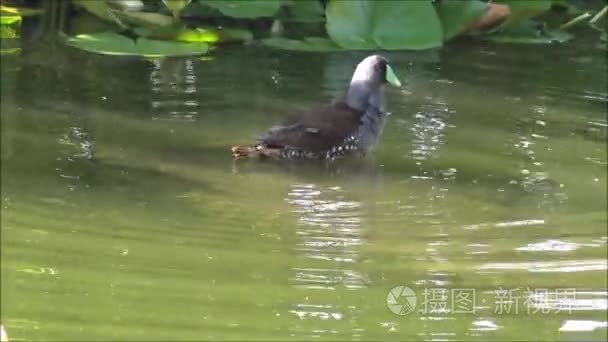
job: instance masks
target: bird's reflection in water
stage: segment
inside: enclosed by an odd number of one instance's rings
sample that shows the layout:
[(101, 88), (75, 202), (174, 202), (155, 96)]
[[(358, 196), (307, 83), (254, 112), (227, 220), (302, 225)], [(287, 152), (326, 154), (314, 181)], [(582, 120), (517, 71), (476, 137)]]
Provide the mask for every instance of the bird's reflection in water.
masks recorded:
[[(360, 248), (363, 242), (362, 231), (362, 203), (349, 198), (349, 193), (339, 186), (322, 187), (311, 183), (296, 183), (291, 186), (286, 199), (292, 207), (292, 211), (297, 217), (297, 234), (295, 250), (300, 257), (297, 265), (293, 267), (291, 282), (292, 286), (303, 290), (301, 298), (291, 306), (290, 312), (303, 320), (347, 320), (355, 325), (351, 327), (352, 338), (357, 338), (363, 331), (356, 326), (356, 318), (360, 311), (355, 303), (338, 302), (337, 295), (328, 295), (328, 291), (356, 290), (366, 287), (368, 282), (366, 275), (359, 273), (356, 269), (361, 257)], [(335, 330), (323, 330), (315, 329), (315, 331), (292, 331), (295, 335), (308, 334), (315, 336), (343, 333)]]

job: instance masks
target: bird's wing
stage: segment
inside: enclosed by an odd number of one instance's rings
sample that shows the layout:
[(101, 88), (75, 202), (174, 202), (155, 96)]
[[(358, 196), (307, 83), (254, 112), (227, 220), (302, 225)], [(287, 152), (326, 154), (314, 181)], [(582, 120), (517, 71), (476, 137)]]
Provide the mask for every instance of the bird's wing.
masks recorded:
[(288, 147), (316, 152), (319, 152), (327, 150), (342, 143), (350, 134), (354, 133), (361, 123), (361, 113), (349, 107), (343, 102), (337, 102), (330, 105), (306, 112), (301, 113), (293, 118), (280, 125), (270, 128), (266, 134), (259, 138), (260, 143), (268, 146), (277, 147)]

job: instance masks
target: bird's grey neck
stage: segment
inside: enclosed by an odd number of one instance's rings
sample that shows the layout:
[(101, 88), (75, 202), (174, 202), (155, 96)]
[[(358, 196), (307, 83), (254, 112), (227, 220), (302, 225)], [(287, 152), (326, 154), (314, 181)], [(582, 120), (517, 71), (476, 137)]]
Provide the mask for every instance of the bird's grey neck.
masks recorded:
[(382, 86), (373, 89), (366, 84), (362, 83), (357, 83), (350, 86), (346, 96), (346, 102), (350, 107), (362, 112), (361, 125), (357, 132), (357, 137), (361, 148), (366, 151), (372, 148), (377, 141), (383, 130), (386, 116), (385, 109), (384, 92)]
[(382, 86), (373, 87), (368, 84), (362, 82), (360, 83), (351, 83), (351, 84), (346, 95), (346, 102), (350, 107), (362, 112), (366, 112), (372, 107), (376, 112), (383, 113), (385, 112), (384, 103), (384, 94)]

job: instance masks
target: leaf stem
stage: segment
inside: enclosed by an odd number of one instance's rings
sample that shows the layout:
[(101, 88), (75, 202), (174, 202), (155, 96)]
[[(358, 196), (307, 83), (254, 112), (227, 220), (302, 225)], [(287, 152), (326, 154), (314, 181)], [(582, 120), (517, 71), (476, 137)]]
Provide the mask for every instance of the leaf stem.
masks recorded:
[(562, 30), (564, 30), (569, 28), (590, 17), (592, 15), (587, 12), (584, 13), (578, 16), (567, 22), (559, 27)]
[(605, 16), (608, 11), (608, 5), (607, 5), (588, 22), (593, 25), (603, 17)]

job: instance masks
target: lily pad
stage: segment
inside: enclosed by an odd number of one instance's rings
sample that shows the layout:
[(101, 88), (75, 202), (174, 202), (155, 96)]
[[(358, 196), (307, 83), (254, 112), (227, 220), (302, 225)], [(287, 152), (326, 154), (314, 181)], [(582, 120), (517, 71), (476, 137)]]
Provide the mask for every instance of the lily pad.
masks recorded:
[(433, 6), (430, 1), (402, 1), (380, 0), (361, 0), (359, 1), (330, 1), (326, 9), (327, 22), (325, 27), (331, 39), (343, 48), (354, 49), (375, 49), (379, 48), (391, 50), (406, 49), (418, 50), (441, 46), (443, 41), (443, 35), (440, 21)]
[(272, 37), (261, 40), (261, 44), (274, 48), (286, 50), (318, 52), (324, 52), (339, 51), (342, 49), (332, 41), (326, 38), (318, 37), (308, 37), (302, 40), (298, 40), (279, 37)]
[(226, 16), (237, 18), (247, 18), (270, 17), (274, 16), (280, 8), (281, 4), (280, 0), (246, 0), (202, 0), (202, 4), (216, 9)]
[(90, 52), (108, 55), (133, 56), (156, 57), (167, 57), (184, 56), (201, 55), (208, 52), (208, 45), (205, 43), (195, 43), (197, 44), (154, 40), (144, 38), (140, 38), (135, 41), (124, 36), (111, 32), (103, 32), (94, 34), (83, 34), (68, 38), (65, 43), (70, 46)]
[(479, 0), (444, 0), (434, 5), (441, 21), (444, 37), (446, 41), (459, 34), (465, 31), (469, 25), (477, 20), (487, 9), (487, 4)]

